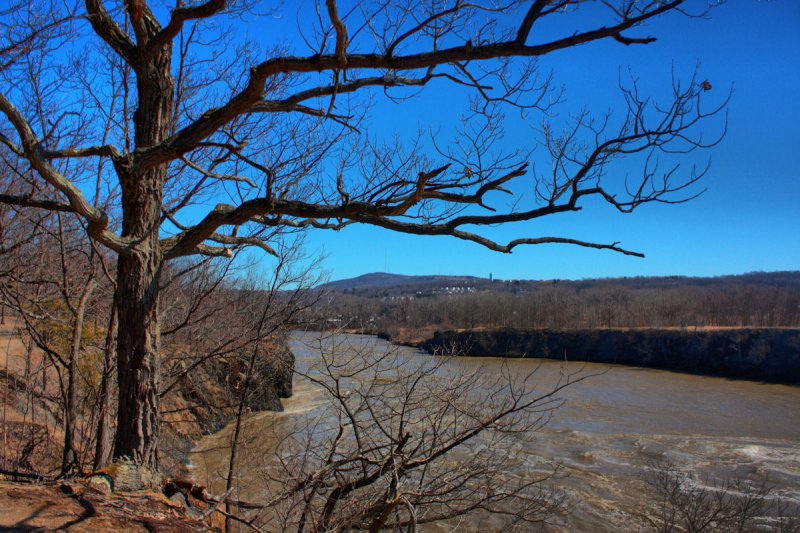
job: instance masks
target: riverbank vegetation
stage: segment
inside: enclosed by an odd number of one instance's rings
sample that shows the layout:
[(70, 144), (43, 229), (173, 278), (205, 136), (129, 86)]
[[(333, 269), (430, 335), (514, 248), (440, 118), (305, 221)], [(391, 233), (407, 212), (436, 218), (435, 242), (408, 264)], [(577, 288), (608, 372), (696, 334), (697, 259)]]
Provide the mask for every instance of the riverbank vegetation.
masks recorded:
[[(109, 265), (111, 258), (93, 245), (73, 217), (46, 215), (38, 217), (14, 217), (5, 219), (3, 263), (0, 267), (0, 305), (3, 309), (3, 371), (5, 376), (3, 470), (43, 476), (81, 474), (107, 466), (112, 460), (117, 413), (119, 409), (116, 338), (118, 334), (116, 280)], [(226, 425), (241, 403), (241, 388), (246, 374), (259, 385), (247, 395), (247, 409), (280, 409), (279, 398), (290, 395), (294, 360), (285, 343), (285, 334), (297, 321), (297, 314), (315, 303), (314, 294), (305, 290), (318, 282), (306, 270), (296, 271), (297, 246), (286, 246), (270, 280), (243, 276), (249, 265), (243, 262), (238, 273), (232, 271), (233, 263), (208, 260), (180, 262), (162, 272), (159, 283), (165, 296), (161, 335), (160, 402), (159, 422), (165, 429), (162, 458), (166, 471), (183, 463), (192, 439)], [(59, 457), (41, 451), (47, 447), (64, 452)], [(30, 462), (37, 455), (48, 460), (38, 465)], [(250, 366), (252, 352), (258, 353), (257, 361)], [(260, 327), (256, 315), (265, 317)], [(10, 430), (19, 437), (9, 440)]]
[(511, 281), (450, 277), (431, 278), (422, 283), (412, 277), (381, 286), (348, 285), (345, 281), (333, 284), (326, 299), (325, 313), (317, 325), (322, 328), (334, 325), (381, 333), (401, 342), (419, 342), (431, 337), (434, 331), (517, 329), (583, 330), (594, 329), (672, 329), (688, 331), (706, 331), (724, 329), (800, 328), (800, 272), (761, 273), (713, 278), (662, 277), (585, 280)]

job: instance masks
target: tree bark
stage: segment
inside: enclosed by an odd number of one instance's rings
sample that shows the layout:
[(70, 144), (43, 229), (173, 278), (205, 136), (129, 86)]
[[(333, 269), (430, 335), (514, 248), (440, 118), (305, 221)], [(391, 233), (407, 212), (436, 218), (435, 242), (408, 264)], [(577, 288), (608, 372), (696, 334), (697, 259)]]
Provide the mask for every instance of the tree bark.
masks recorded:
[[(135, 243), (132, 250), (119, 256), (117, 270), (118, 348), (118, 384), (119, 398), (114, 459), (127, 458), (139, 465), (156, 471), (159, 428), (158, 382), (159, 378), (159, 275), (163, 260), (159, 244), (159, 228), (162, 211), (163, 189), (167, 169), (165, 165), (139, 170), (135, 162), (121, 177), (122, 205), (123, 210), (122, 237), (134, 237)], [(171, 72), (171, 49), (167, 47), (137, 70), (138, 107), (133, 115), (136, 149), (161, 142), (169, 134), (173, 112), (174, 81)]]
[(140, 465), (157, 469), (157, 443), (159, 431), (158, 384), (159, 368), (158, 278), (160, 266), (160, 255), (149, 238), (143, 242), (142, 249), (132, 256), (122, 255), (118, 261), (118, 286), (117, 290), (119, 327), (117, 340), (118, 362), (118, 385), (119, 399), (114, 459), (127, 458)]
[(114, 347), (114, 343), (117, 333), (117, 314), (116, 297), (114, 295), (104, 347), (104, 355), (103, 372), (98, 400), (99, 406), (98, 412), (97, 431), (93, 469), (97, 470), (107, 465), (111, 456), (111, 441), (110, 436), (113, 432), (110, 424), (112, 373), (114, 366), (113, 358), (116, 354)]
[(81, 471), (81, 466), (79, 461), (75, 443), (74, 434), (76, 418), (77, 395), (76, 382), (78, 378), (78, 361), (80, 356), (86, 305), (96, 285), (94, 279), (89, 279), (81, 295), (78, 306), (75, 311), (71, 347), (69, 359), (67, 392), (65, 400), (64, 426), (65, 430), (61, 475), (67, 475), (74, 470)]

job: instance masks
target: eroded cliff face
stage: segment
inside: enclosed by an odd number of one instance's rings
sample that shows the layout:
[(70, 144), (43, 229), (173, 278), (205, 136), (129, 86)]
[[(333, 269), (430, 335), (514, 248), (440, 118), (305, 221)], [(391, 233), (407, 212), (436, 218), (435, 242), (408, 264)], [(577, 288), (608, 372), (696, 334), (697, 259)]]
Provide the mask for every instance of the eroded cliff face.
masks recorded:
[(436, 332), (433, 337), (420, 345), (426, 352), (435, 353), (455, 349), (456, 353), (469, 356), (528, 357), (607, 363), (612, 363), (784, 383), (800, 383), (800, 330), (738, 329), (713, 331), (635, 330), (583, 330), (565, 331), (543, 330), (507, 330), (460, 332)]
[[(192, 368), (182, 376), (178, 385), (165, 398), (163, 405), (163, 429), (160, 447), (165, 464), (161, 465), (168, 470), (178, 468), (185, 460), (193, 442), (203, 436), (220, 430), (234, 418), (238, 404), (241, 400), (241, 392), (247, 378), (248, 358), (246, 353), (239, 356), (214, 360)], [(294, 368), (294, 356), (288, 347), (286, 335), (282, 335), (271, 339), (256, 361), (245, 403), (247, 411), (283, 411), (281, 399), (292, 396), (292, 379)]]

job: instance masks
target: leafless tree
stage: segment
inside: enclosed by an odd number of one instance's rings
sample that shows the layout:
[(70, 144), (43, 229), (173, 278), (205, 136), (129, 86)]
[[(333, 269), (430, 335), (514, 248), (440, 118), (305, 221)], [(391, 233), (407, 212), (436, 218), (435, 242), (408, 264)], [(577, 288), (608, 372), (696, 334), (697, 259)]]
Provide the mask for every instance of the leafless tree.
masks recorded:
[(373, 333), (387, 332), (395, 340), (425, 340), (435, 331), (484, 328), (554, 329), (631, 328), (678, 328), (693, 330), (718, 327), (729, 328), (797, 328), (800, 324), (800, 287), (791, 273), (787, 280), (754, 282), (746, 276), (698, 279), (649, 278), (566, 282), (554, 285), (550, 282), (524, 281), (518, 293), (510, 283), (487, 285), (479, 279), (474, 291), (463, 294), (446, 294), (438, 287), (419, 290), (412, 286), (395, 287), (391, 296), (382, 295), (383, 291), (366, 289), (359, 294), (335, 292), (328, 297), (316, 323), (322, 330), (330, 327), (329, 317), (343, 320), (350, 328)]
[[(281, 373), (292, 379), (293, 369), (275, 369), (275, 363), (281, 359), (269, 353), (285, 349), (287, 330), (297, 324), (299, 315), (318, 302), (320, 292), (310, 291), (319, 281), (307, 265), (298, 265), (297, 246), (278, 248), (280, 257), (270, 280), (252, 280), (245, 288), (251, 300), (257, 294), (257, 299), (251, 308), (256, 314), (257, 320), (251, 322), (253, 333), (247, 348), (249, 352), (242, 357), (236, 385), (237, 394), (226, 479), (225, 492), (226, 496), (236, 496), (239, 474), (238, 457), (241, 443), (244, 418), (250, 406), (259, 403), (252, 398), (263, 392), (263, 385), (259, 386), (265, 375)], [(226, 531), (232, 531), (236, 515), (231, 501), (226, 499)]]
[[(568, 17), (588, 5), (570, 0), (415, 2), (365, 2), (346, 8), (331, 0), (299, 8), (297, 41), (307, 48), (248, 38), (244, 24), (263, 25), (272, 7), (261, 2), (212, 0), (163, 8), (145, 0), (128, 0), (112, 7), (99, 0), (72, 3), (14, 0), (0, 11), (0, 53), (2, 144), (28, 181), (23, 191), (0, 191), (0, 204), (76, 214), (91, 240), (116, 254), (118, 411), (114, 455), (156, 467), (159, 420), (160, 355), (159, 276), (167, 261), (193, 255), (228, 256), (241, 247), (254, 246), (274, 255), (274, 239), (281, 233), (306, 229), (339, 229), (354, 223), (419, 235), (448, 235), (506, 253), (521, 245), (562, 243), (640, 255), (617, 244), (539, 235), (500, 243), (472, 228), (578, 211), (588, 197), (598, 197), (623, 213), (647, 203), (683, 201), (695, 194), (688, 189), (703, 173), (692, 170), (685, 176), (655, 169), (659, 154), (689, 151), (712, 144), (698, 135), (696, 126), (719, 109), (701, 105), (707, 84), (698, 79), (673, 84), (666, 103), (655, 104), (632, 83), (622, 92), (626, 105), (617, 120), (581, 113), (571, 127), (545, 123), (541, 129), (552, 173), (528, 173), (528, 146), (502, 153), (492, 141), (502, 129), (501, 110), (509, 106), (536, 113), (545, 110), (559, 97), (549, 76), (542, 74), (536, 60), (542, 56), (600, 41), (614, 41), (622, 47), (653, 42), (640, 27), (663, 14), (706, 8), (701, 2), (616, 0), (597, 3), (590, 28), (559, 23), (562, 34), (542, 39), (536, 30), (555, 17)], [(402, 103), (434, 80), (472, 91), (460, 141), (380, 140), (369, 134), (368, 99), (377, 92)], [(531, 177), (537, 198), (505, 208), (490, 205), (496, 193), (523, 176)], [(642, 175), (626, 185), (612, 179), (616, 159), (631, 155), (642, 158)], [(98, 167), (104, 179), (94, 187)]]
[[(697, 533), (708, 531), (729, 531), (738, 533), (769, 530), (788, 531), (797, 526), (797, 507), (793, 508), (774, 493), (766, 479), (757, 484), (738, 479), (734, 479), (720, 482), (695, 476), (666, 459), (658, 459), (651, 463), (645, 479), (655, 497), (647, 499), (656, 502), (655, 508), (643, 513), (642, 517), (649, 530), (664, 533), (686, 532)], [(772, 527), (764, 529), (762, 521), (768, 516)]]
[[(83, 231), (68, 213), (29, 218), (20, 215), (7, 226), (2, 245), (6, 251), (4, 268), (0, 275), (0, 300), (14, 312), (18, 328), (47, 365), (42, 370), (43, 383), (55, 379), (41, 388), (40, 395), (51, 394), (60, 395), (61, 403), (59, 417), (64, 436), (63, 442), (62, 475), (83, 469), (93, 428), (87, 428), (85, 415), (95, 407), (93, 362), (86, 359), (85, 355), (98, 355), (100, 351), (98, 319), (108, 314), (102, 295), (113, 293), (113, 285), (102, 277), (103, 259), (89, 244)], [(29, 356), (24, 368), (36, 364)], [(28, 370), (23, 379), (28, 382)]]
[[(561, 403), (560, 391), (587, 377), (589, 373), (564, 371), (559, 382), (543, 384), (535, 374), (516, 375), (506, 366), (498, 375), (479, 368), (464, 369), (448, 356), (412, 358), (393, 349), (381, 350), (372, 343), (337, 335), (304, 337), (310, 349), (321, 354), (321, 360), (300, 373), (322, 392), (315, 410), (299, 418), (273, 417), (274, 425), (263, 419), (241, 432), (248, 445), (239, 459), (249, 472), (247, 486), (237, 493), (238, 518), (255, 530), (329, 531), (362, 530), (411, 530), (432, 522), (453, 524), (460, 520), (484, 520), (499, 531), (529, 531), (552, 521), (562, 502), (552, 482), (559, 472), (556, 464), (531, 465), (520, 451)], [(211, 486), (222, 488), (226, 465), (222, 462), (209, 470)], [(271, 439), (258, 439), (268, 427), (272, 432)]]

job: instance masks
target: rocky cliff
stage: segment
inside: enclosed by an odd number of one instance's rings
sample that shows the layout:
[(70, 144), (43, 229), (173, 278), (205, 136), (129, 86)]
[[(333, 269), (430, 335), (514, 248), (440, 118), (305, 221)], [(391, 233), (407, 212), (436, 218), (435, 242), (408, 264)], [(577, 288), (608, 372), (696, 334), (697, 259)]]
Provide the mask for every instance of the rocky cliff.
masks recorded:
[[(195, 367), (185, 368), (177, 387), (166, 396), (163, 407), (164, 417), (162, 437), (160, 445), (165, 470), (170, 471), (184, 463), (194, 441), (203, 436), (221, 430), (235, 415), (247, 372), (249, 354), (224, 359), (215, 359)], [(294, 367), (294, 356), (288, 347), (285, 334), (271, 339), (256, 362), (245, 402), (248, 411), (279, 411), (283, 410), (280, 398), (289, 398), (292, 394), (292, 379)]]
[(439, 332), (419, 346), (431, 353), (455, 348), (458, 353), (471, 356), (530, 357), (620, 364), (786, 383), (800, 383), (800, 330), (739, 329), (714, 331), (638, 330), (583, 330), (565, 331), (543, 330), (509, 330), (458, 332)]

